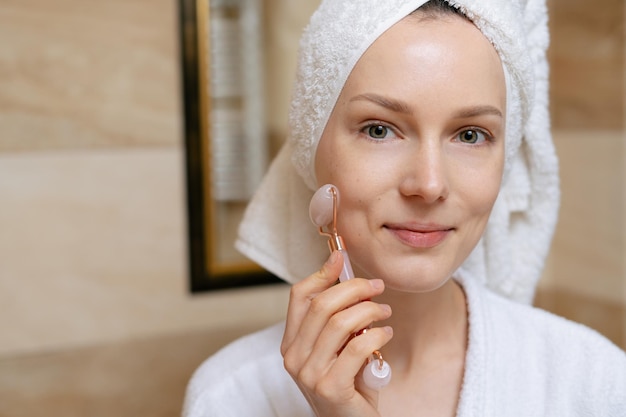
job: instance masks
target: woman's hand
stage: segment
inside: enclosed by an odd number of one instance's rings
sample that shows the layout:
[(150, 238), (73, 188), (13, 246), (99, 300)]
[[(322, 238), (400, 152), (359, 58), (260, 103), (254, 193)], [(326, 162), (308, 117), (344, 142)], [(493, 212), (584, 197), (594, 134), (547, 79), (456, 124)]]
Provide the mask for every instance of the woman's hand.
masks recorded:
[(389, 306), (367, 301), (383, 292), (384, 286), (383, 281), (357, 278), (335, 285), (341, 270), (343, 261), (341, 253), (335, 250), (321, 270), (292, 286), (285, 332), (281, 347), (285, 368), (296, 382), (318, 416), (330, 417), (367, 416), (379, 416), (377, 411), (378, 393), (364, 386), (360, 371), (374, 350), (378, 350), (392, 338), (392, 331), (390, 327), (369, 329), (366, 333), (353, 337), (355, 333), (375, 322), (389, 318), (392, 312)]

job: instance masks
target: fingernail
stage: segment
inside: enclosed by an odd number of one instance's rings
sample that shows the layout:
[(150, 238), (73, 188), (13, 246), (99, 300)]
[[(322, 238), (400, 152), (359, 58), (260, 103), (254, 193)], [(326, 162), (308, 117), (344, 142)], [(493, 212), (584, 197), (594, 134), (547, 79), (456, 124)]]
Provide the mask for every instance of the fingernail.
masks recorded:
[(390, 305), (386, 304), (381, 304), (380, 306), (385, 312), (390, 313), (391, 313), (391, 309)]
[(380, 279), (371, 279), (370, 281), (370, 285), (371, 285), (373, 289), (378, 290), (383, 288), (384, 286), (384, 284), (382, 280)]
[(391, 336), (393, 336), (393, 328), (389, 326), (385, 326), (384, 328), (383, 326), (383, 330), (388, 334)]
[(331, 265), (333, 265), (338, 261), (339, 255), (338, 251), (333, 251), (330, 256), (328, 260), (328, 264)]

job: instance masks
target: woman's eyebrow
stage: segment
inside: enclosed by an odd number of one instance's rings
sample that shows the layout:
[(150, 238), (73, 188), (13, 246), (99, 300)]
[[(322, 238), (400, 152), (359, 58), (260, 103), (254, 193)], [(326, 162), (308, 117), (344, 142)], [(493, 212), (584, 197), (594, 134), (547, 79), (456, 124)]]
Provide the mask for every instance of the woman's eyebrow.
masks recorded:
[[(364, 93), (351, 98), (349, 102), (358, 101), (368, 101), (395, 112), (411, 115), (413, 112), (409, 104), (403, 101), (386, 97), (373, 93)], [(476, 105), (459, 110), (454, 116), (456, 118), (468, 118), (485, 115), (493, 115), (502, 118), (504, 114), (498, 108), (490, 105)]]
[(473, 106), (462, 109), (455, 114), (455, 118), (468, 118), (485, 115), (493, 115), (502, 118), (503, 114), (498, 108), (490, 105), (476, 105), (478, 106)]
[(365, 93), (356, 96), (350, 99), (350, 102), (357, 101), (368, 101), (388, 109), (395, 112), (408, 114), (412, 114), (412, 110), (408, 104), (400, 100), (392, 99), (373, 93)]

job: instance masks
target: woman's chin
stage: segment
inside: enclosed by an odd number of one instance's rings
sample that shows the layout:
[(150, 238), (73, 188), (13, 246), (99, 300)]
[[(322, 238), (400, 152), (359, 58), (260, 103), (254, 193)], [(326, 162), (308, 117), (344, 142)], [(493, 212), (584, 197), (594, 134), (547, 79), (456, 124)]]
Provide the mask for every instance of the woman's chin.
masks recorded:
[(437, 280), (429, 279), (415, 280), (408, 282), (404, 281), (398, 282), (398, 280), (385, 280), (385, 285), (387, 289), (399, 292), (421, 294), (431, 293), (438, 290), (446, 284), (450, 279), (450, 277)]
[(365, 271), (355, 270), (357, 276), (371, 279), (376, 278), (382, 279), (385, 283), (385, 289), (392, 290), (397, 292), (414, 293), (426, 293), (436, 291), (446, 284), (451, 279), (452, 274), (447, 271), (433, 271), (425, 272), (424, 269), (411, 269), (418, 272), (409, 273), (401, 271), (395, 271), (391, 268), (381, 271), (370, 273)]

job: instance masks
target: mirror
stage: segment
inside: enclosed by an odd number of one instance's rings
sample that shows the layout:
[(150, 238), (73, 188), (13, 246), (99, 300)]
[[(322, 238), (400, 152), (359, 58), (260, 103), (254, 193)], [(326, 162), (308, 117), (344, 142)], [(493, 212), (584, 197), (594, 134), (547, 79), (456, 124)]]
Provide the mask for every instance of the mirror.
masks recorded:
[(260, 0), (181, 0), (181, 48), (183, 67), (183, 91), (188, 217), (188, 243), (191, 292), (281, 282), (278, 278), (267, 272), (238, 253), (233, 246), (239, 222), (249, 199), (260, 182), (269, 162), (269, 147), (265, 123), (263, 82), (262, 13)]

